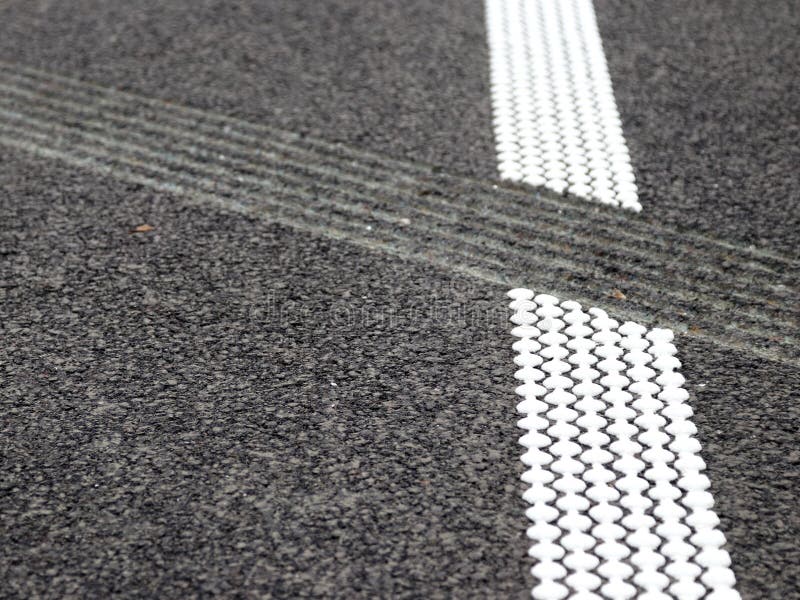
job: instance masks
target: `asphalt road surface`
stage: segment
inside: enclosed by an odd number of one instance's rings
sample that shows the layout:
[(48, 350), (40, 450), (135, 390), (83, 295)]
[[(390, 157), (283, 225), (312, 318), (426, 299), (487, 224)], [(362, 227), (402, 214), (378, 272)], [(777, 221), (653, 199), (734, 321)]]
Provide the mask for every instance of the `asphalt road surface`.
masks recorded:
[(618, 319), (672, 328), (739, 594), (748, 599), (800, 597), (798, 263), (800, 129), (797, 123), (800, 12), (794, 3), (594, 3), (643, 210), (636, 214), (498, 179), (483, 2), (404, 2), (126, 2), (0, 0), (0, 596), (11, 598), (152, 598), (267, 597), (528, 598), (534, 585), (528, 550), (507, 291), (521, 286), (602, 308)]

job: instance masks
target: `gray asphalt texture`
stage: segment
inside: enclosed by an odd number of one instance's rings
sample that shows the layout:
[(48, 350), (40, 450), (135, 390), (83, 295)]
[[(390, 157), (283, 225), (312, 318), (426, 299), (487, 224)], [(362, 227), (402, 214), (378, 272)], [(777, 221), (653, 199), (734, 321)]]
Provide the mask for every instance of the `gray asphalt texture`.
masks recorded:
[[(0, 403), (0, 578), (3, 597), (529, 597), (525, 529), (505, 287), (279, 226), (260, 218), (192, 205), (185, 199), (0, 147)], [(141, 2), (137, 6), (85, 1), (71, 4), (6, 2), (0, 9), (0, 60), (26, 64), (425, 163), (480, 179), (495, 177), (481, 3), (307, 3), (238, 4)], [(663, 223), (796, 257), (796, 190), (782, 176), (792, 154), (788, 61), (766, 60), (773, 47), (791, 57), (796, 40), (787, 34), (795, 13), (764, 21), (754, 8), (739, 18), (754, 39), (738, 34), (735, 12), (714, 11), (704, 20), (690, 9), (660, 18), (650, 4), (635, 10), (598, 1), (598, 15), (635, 166), (644, 185), (642, 227)], [(788, 352), (773, 360), (685, 334), (678, 342), (717, 505), (744, 598), (798, 598), (800, 519), (796, 498), (799, 470), (797, 368)], [(730, 121), (711, 114), (691, 117), (694, 130), (708, 132), (699, 148), (665, 142), (682, 134), (675, 121), (700, 83), (722, 77), (721, 63), (732, 90), (712, 97), (744, 130), (728, 145)], [(653, 31), (673, 40), (657, 61), (665, 74), (655, 77), (645, 45)], [(592, 295), (596, 283), (582, 276), (551, 285)], [(575, 217), (575, 237), (592, 241), (590, 216)], [(613, 281), (602, 256), (582, 257), (608, 283)], [(724, 328), (723, 311), (701, 317), (701, 328)], [(627, 217), (600, 212), (598, 223), (622, 228)], [(483, 188), (464, 184), (455, 194), (468, 204)], [(716, 266), (737, 273), (734, 259), (711, 254)], [(781, 166), (778, 175), (756, 168), (760, 159)], [(747, 173), (746, 183), (727, 174), (729, 163)], [(638, 52), (633, 63), (615, 58), (616, 50)], [(680, 43), (702, 38), (690, 19), (705, 23), (703, 43)], [(665, 276), (664, 289), (677, 289), (678, 273)], [(551, 278), (550, 272), (530, 270), (531, 282)], [(756, 43), (761, 26), (775, 43)], [(784, 213), (780, 220), (764, 208), (766, 202)], [(649, 100), (637, 105), (636, 85)], [(430, 183), (435, 193), (452, 179)], [(130, 233), (145, 222), (153, 231)], [(654, 248), (652, 260), (669, 260)]]
[[(236, 597), (528, 597), (525, 523), (508, 330), (503, 288), (289, 230), (256, 219), (188, 206), (180, 199), (3, 149), (2, 198), (3, 382), (0, 566), (6, 597)], [(795, 500), (799, 459), (796, 444), (798, 378), (796, 368), (703, 344), (683, 335), (679, 343), (714, 492), (743, 594), (750, 598), (789, 598), (796, 589), (800, 522)], [(145, 222), (153, 231), (130, 233)]]
[(381, 151), (390, 155), (454, 167), (462, 171), (488, 177), (496, 175), (488, 76), (488, 62), (482, 4), (454, 0), (395, 3), (350, 0), (286, 2), (238, 1), (234, 3), (187, 0), (143, 0), (132, 7), (126, 3), (85, 0), (66, 4), (16, 1), (0, 4), (0, 59), (15, 61), (158, 97), (270, 124), (301, 133)]
[[(509, 389), (510, 352), (504, 290), (482, 288), (442, 273), (246, 218), (186, 207), (180, 200), (2, 150), (3, 282), (3, 380), (0, 569), (5, 597), (323, 597), (527, 597), (525, 521), (513, 394)], [(129, 233), (143, 222), (154, 225), (152, 233)], [(482, 319), (472, 328), (459, 320)]]
[[(483, 2), (423, 1), (389, 4), (380, 1), (276, 2), (239, 1), (235, 3), (143, 0), (133, 8), (126, 3), (83, 0), (67, 4), (13, 0), (0, 5), (0, 58), (274, 125), (334, 141), (338, 140), (395, 156), (434, 164), (477, 177), (496, 177)], [(796, 166), (800, 161), (800, 128), (797, 123), (800, 9), (790, 0), (766, 4), (751, 0), (636, 4), (599, 0), (595, 8), (644, 209), (641, 218), (800, 258), (794, 234), (800, 227)]]
[(613, 84), (645, 211), (666, 224), (775, 250), (792, 257), (800, 256), (796, 233), (800, 230), (800, 192), (797, 167), (800, 162), (800, 124), (796, 107), (800, 105), (800, 35), (800, 6), (795, 1), (757, 2), (750, 0), (695, 2), (623, 2), (616, 0), (596, 0), (596, 10)]

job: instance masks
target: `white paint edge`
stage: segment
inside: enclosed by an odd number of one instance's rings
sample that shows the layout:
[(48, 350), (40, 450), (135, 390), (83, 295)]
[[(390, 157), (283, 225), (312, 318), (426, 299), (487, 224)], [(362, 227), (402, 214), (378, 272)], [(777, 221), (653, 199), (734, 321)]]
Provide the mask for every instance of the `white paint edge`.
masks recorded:
[(517, 392), (523, 399), (516, 408), (524, 416), (518, 423), (526, 432), (519, 441), (527, 449), (521, 458), (528, 469), (521, 477), (529, 486), (523, 496), (530, 505), (526, 512), (533, 524), (526, 532), (532, 543), (528, 554), (537, 560), (531, 571), (538, 582), (531, 592), (536, 600), (587, 599), (739, 600), (735, 579), (711, 496), (690, 407), (670, 329), (650, 329), (634, 322), (618, 323), (597, 307), (584, 311), (580, 304), (524, 289), (510, 290), (516, 366)]

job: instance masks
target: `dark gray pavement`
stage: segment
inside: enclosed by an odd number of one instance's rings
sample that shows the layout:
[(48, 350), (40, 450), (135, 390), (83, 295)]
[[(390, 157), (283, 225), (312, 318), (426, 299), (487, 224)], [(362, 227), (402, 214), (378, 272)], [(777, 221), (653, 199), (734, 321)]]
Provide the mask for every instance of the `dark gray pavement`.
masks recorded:
[(800, 105), (800, 35), (800, 6), (794, 1), (756, 2), (749, 0), (696, 2), (622, 2), (615, 0), (597, 0), (596, 11), (618, 104), (646, 212), (659, 222), (776, 251), (798, 258), (797, 233), (800, 229), (800, 187), (797, 182), (800, 159), (800, 124), (796, 107)]
[[(0, 182), (0, 581), (6, 597), (529, 597), (523, 510), (505, 290), (523, 284), (600, 305), (617, 316), (675, 328), (715, 497), (742, 594), (752, 599), (798, 597), (798, 512), (797, 187), (786, 174), (797, 145), (790, 118), (795, 38), (788, 34), (797, 12), (777, 8), (768, 19), (754, 7), (700, 14), (689, 6), (664, 16), (651, 3), (635, 9), (598, 1), (598, 15), (645, 209), (639, 217), (495, 182), (482, 3), (285, 3), (83, 2), (69, 4), (7, 1), (0, 6), (0, 62), (0, 107), (26, 120), (1, 119)], [(15, 62), (205, 110), (194, 128), (182, 122), (186, 112), (14, 70)], [(210, 114), (235, 115), (255, 124), (237, 138)], [(272, 188), (263, 179), (268, 168), (283, 170)], [(680, 143), (687, 128), (701, 137), (690, 145)], [(158, 172), (165, 185), (137, 184)], [(143, 120), (163, 128), (146, 134)], [(289, 132), (257, 130), (260, 123)], [(140, 121), (120, 125), (120, 114)], [(153, 231), (130, 233), (144, 223)]]
[[(514, 396), (504, 292), (507, 288), (268, 224), (261, 219), (188, 205), (183, 199), (24, 154), (2, 150), (2, 348), (3, 382), (0, 561), (6, 597), (260, 597), (527, 597), (526, 549)], [(798, 375), (796, 368), (683, 336), (678, 341), (719, 511), (743, 594), (748, 598), (789, 598), (796, 588), (800, 523), (795, 496), (798, 466), (796, 440)], [(131, 234), (143, 222), (155, 229)]]
[[(135, 4), (86, 0), (68, 3), (10, 0), (0, 5), (0, 58), (280, 127), (432, 164), (477, 177), (496, 177), (482, 2), (422, 1), (389, 4), (380, 1), (282, 2), (240, 1), (236, 3), (144, 0)], [(642, 219), (800, 258), (793, 236), (800, 227), (796, 164), (800, 163), (800, 129), (797, 124), (800, 11), (795, 2), (647, 2), (635, 4), (600, 0), (595, 8), (644, 208)]]
[(450, 166), (472, 174), (494, 177), (496, 169), (488, 78), (488, 61), (482, 3), (453, 0), (394, 3), (349, 0), (285, 2), (239, 1), (235, 3), (145, 0), (133, 6), (126, 3), (82, 0), (68, 4), (41, 2), (4, 2), (0, 7), (0, 59), (14, 61), (203, 108), (283, 127), (289, 130), (385, 152), (390, 155)]
[[(3, 343), (0, 352), (3, 380), (0, 569), (4, 597), (437, 597), (527, 597), (524, 522), (513, 392), (509, 393), (511, 355), (503, 288), (483, 285), (436, 270), (267, 224), (263, 220), (189, 207), (178, 198), (2, 150)], [(142, 222), (154, 225), (151, 233), (129, 233)]]

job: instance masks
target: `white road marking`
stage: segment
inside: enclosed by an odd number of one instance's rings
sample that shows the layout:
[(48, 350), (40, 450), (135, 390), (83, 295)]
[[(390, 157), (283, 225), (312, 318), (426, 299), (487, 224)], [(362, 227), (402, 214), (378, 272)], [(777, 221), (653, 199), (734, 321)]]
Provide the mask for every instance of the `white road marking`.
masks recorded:
[(566, 190), (578, 196), (637, 211), (641, 210), (627, 146), (624, 137), (591, 0), (485, 0), (490, 57), (493, 121), (500, 175), (506, 179), (547, 187), (560, 193)]
[(523, 399), (516, 408), (525, 417), (518, 422), (526, 432), (519, 441), (527, 450), (521, 458), (528, 469), (521, 478), (530, 485), (523, 497), (531, 505), (525, 513), (534, 524), (526, 532), (533, 543), (528, 553), (537, 560), (531, 572), (538, 581), (531, 594), (538, 600), (558, 600), (565, 598), (621, 600), (631, 598), (695, 600), (732, 600), (741, 598), (734, 588), (735, 580), (713, 503), (692, 416), (670, 329), (648, 329), (632, 321), (620, 325), (597, 307), (584, 311), (579, 304), (523, 289), (510, 290), (516, 366), (517, 392)]

